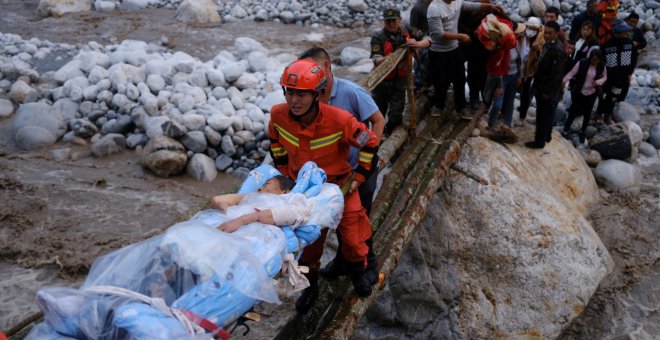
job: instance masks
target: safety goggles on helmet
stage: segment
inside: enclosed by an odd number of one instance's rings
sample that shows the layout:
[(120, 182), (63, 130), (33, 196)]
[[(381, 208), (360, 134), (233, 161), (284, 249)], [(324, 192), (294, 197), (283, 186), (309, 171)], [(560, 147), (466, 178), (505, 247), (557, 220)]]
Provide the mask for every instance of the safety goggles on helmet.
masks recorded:
[(306, 59), (297, 60), (288, 65), (283, 72), (280, 83), (285, 90), (290, 89), (312, 91), (319, 93), (326, 87), (327, 82), (324, 68), (312, 60)]

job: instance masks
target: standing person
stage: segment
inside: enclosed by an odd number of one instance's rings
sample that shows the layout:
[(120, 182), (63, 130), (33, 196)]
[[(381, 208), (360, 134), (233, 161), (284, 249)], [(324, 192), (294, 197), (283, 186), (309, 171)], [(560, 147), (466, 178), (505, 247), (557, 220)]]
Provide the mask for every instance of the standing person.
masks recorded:
[(430, 63), (430, 68), (435, 89), (434, 105), (431, 116), (439, 116), (445, 108), (447, 92), (451, 83), (453, 85), (455, 110), (461, 115), (468, 115), (464, 86), (466, 81), (464, 64), (465, 60), (459, 45), (459, 41), (467, 43), (472, 39), (466, 34), (458, 32), (458, 26), (459, 16), (462, 10), (475, 11), (490, 9), (502, 14), (502, 9), (495, 4), (471, 2), (460, 0), (438, 0), (431, 3), (427, 13), (430, 35), (432, 43), (429, 49)]
[[(403, 114), (405, 102), (407, 74), (406, 61), (402, 60), (397, 66), (374, 90), (374, 99), (380, 111), (387, 115), (388, 119), (385, 129), (385, 133), (390, 134), (396, 126), (401, 125), (403, 121)], [(381, 64), (387, 56), (394, 52), (399, 46), (405, 46), (407, 42), (411, 37), (411, 30), (407, 27), (401, 27), (402, 18), (398, 9), (394, 8), (388, 8), (383, 12), (384, 28), (374, 32), (371, 38), (371, 57), (375, 66)]]
[[(458, 24), (458, 32), (469, 35), (470, 39), (469, 43), (459, 43), (467, 63), (467, 75), (466, 79), (469, 91), (469, 103), (470, 109), (476, 110), (482, 106), (483, 92), (487, 75), (486, 64), (489, 54), (489, 52), (478, 39), (476, 32), (479, 26), (487, 13), (481, 11), (475, 12), (465, 11), (461, 11)], [(491, 2), (488, 0), (484, 0), (481, 2)]]
[(583, 22), (588, 21), (592, 22), (594, 25), (594, 37), (598, 31), (598, 28), (600, 24), (600, 14), (598, 8), (598, 0), (588, 0), (586, 6), (586, 11), (580, 13), (573, 18), (570, 31), (568, 38), (575, 41), (579, 39), (581, 35), (581, 31)]
[(596, 36), (596, 27), (593, 22), (588, 20), (584, 20), (581, 25), (580, 30), (579, 38), (575, 44), (575, 51), (571, 57), (573, 61), (573, 65), (583, 59), (587, 57), (588, 52), (590, 51), (593, 46), (598, 46), (598, 40)]
[(607, 68), (608, 80), (604, 87), (605, 98), (598, 106), (599, 121), (604, 118), (604, 122), (609, 125), (611, 122), (611, 116), (616, 103), (625, 100), (630, 85), (630, 81), (637, 61), (637, 50), (629, 36), (633, 28), (624, 21), (620, 19), (614, 21), (612, 26), (613, 38), (602, 46), (606, 68)]
[(553, 98), (556, 98), (561, 91), (561, 84), (564, 66), (564, 61), (566, 56), (558, 37), (560, 28), (556, 22), (552, 21), (546, 24), (544, 28), (544, 36), (545, 42), (544, 47), (539, 58), (538, 66), (535, 75), (534, 86), (537, 108), (537, 117), (534, 141), (526, 142), (525, 146), (530, 148), (539, 149), (544, 148), (545, 144), (551, 141), (551, 136), (556, 106), (553, 103)]
[[(497, 78), (501, 85), (501, 89), (495, 90), (493, 102), (490, 111), (488, 122), (488, 126), (493, 129), (496, 125), (498, 116), (501, 111), (504, 115), (504, 124), (511, 128), (513, 121), (513, 107), (515, 96), (517, 86), (522, 82), (521, 73), (522, 75), (522, 60), (519, 47), (517, 44), (505, 51), (509, 55), (505, 58), (502, 58), (502, 63), (506, 62), (505, 67), (502, 67), (500, 72), (494, 72), (503, 74)], [(524, 32), (526, 28), (524, 24), (519, 24), (513, 23), (514, 34), (520, 35)], [(493, 77), (490, 70), (488, 78)], [(497, 54), (492, 54), (491, 57), (497, 57)], [(489, 58), (489, 64), (493, 62)]]
[(519, 87), (521, 95), (519, 109), (519, 118), (514, 125), (523, 127), (533, 94), (532, 83), (534, 75), (535, 74), (539, 56), (545, 43), (543, 31), (543, 27), (539, 18), (535, 17), (530, 17), (526, 23), (526, 28), (524, 36), (518, 38), (517, 42), (520, 47), (520, 52), (523, 64), (522, 82)]
[(596, 46), (589, 51), (588, 58), (581, 59), (563, 79), (564, 85), (571, 80), (573, 80), (571, 87), (571, 98), (572, 104), (569, 110), (569, 114), (563, 129), (564, 134), (570, 133), (571, 126), (575, 118), (581, 115), (583, 119), (581, 131), (579, 135), (579, 143), (585, 144), (585, 135), (589, 122), (594, 104), (597, 97), (597, 88), (603, 86), (607, 80), (607, 70), (604, 64), (604, 59), (602, 51)]
[(638, 51), (643, 49), (647, 46), (647, 42), (641, 29), (637, 26), (639, 22), (639, 15), (636, 13), (630, 13), (625, 20), (627, 24), (633, 28), (633, 36), (632, 34), (633, 45)]
[(599, 44), (602, 46), (603, 45), (612, 38), (613, 34), (612, 30), (614, 22), (618, 18), (619, 0), (600, 0), (598, 4), (598, 8), (600, 19), (600, 24), (598, 28), (597, 36), (599, 40)]
[[(546, 24), (550, 22), (558, 22), (560, 13), (560, 11), (557, 7), (551, 6), (546, 9), (544, 16), (544, 23)], [(568, 36), (565, 31), (560, 28), (558, 35), (558, 39), (566, 50), (566, 45), (568, 41)]]
[[(372, 287), (377, 281), (377, 275), (367, 269), (368, 240), (371, 236), (370, 222), (360, 201), (357, 190), (358, 186), (366, 180), (372, 165), (372, 160), (378, 149), (378, 140), (375, 134), (348, 112), (321, 102), (320, 97), (323, 93), (327, 82), (324, 68), (310, 59), (296, 60), (284, 69), (281, 80), (285, 95), (286, 103), (274, 105), (271, 110), (271, 119), (268, 126), (268, 132), (271, 141), (270, 150), (275, 165), (282, 174), (295, 179), (298, 172), (305, 162), (312, 160), (326, 172), (328, 181), (347, 189), (344, 198), (344, 212), (337, 230), (338, 237), (342, 242), (341, 257), (355, 289), (356, 295), (367, 296), (371, 294)], [(304, 313), (311, 307), (318, 296), (318, 274), (324, 243), (316, 242), (304, 249), (299, 263), (310, 267), (310, 271), (307, 275), (311, 289), (306, 290), (296, 304), (297, 309)], [(349, 145), (360, 149), (357, 169), (354, 173), (348, 161)]]
[[(429, 34), (427, 15), (428, 8), (432, 0), (418, 0), (411, 10), (409, 21), (413, 31), (413, 35), (419, 39)], [(430, 84), (428, 48), (420, 48), (418, 51), (414, 71), (414, 84), (416, 91), (426, 87)]]

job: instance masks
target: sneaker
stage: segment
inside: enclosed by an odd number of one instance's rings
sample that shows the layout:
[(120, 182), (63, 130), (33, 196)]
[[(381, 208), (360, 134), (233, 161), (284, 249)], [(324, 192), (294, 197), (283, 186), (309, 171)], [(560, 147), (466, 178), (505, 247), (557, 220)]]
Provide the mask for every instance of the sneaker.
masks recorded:
[(325, 267), (320, 270), (320, 275), (330, 280), (334, 280), (342, 276), (348, 275), (338, 258), (336, 258)]
[(525, 147), (533, 149), (543, 149), (544, 147), (544, 145), (537, 144), (536, 142), (532, 141), (524, 143)]

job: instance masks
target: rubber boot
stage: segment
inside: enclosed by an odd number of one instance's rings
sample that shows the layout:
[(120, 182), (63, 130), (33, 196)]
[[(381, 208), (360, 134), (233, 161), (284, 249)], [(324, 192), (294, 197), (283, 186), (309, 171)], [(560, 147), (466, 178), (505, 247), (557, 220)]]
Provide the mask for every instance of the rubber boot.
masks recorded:
[(305, 275), (310, 283), (310, 286), (304, 289), (302, 293), (295, 303), (296, 310), (300, 313), (303, 314), (307, 313), (313, 305), (318, 297), (319, 293), (318, 280), (318, 271), (314, 271)]
[(373, 248), (373, 238), (369, 238), (366, 242), (369, 248), (369, 251), (367, 255), (367, 263), (366, 272), (368, 276), (367, 278), (372, 286), (378, 282), (378, 263), (377, 256)]
[(320, 274), (325, 278), (330, 280), (334, 280), (340, 277), (340, 276), (344, 276), (348, 274), (345, 267), (345, 261), (342, 255), (342, 245), (341, 240), (342, 239), (338, 238), (338, 246), (336, 255), (334, 259), (325, 267), (320, 270)]
[(373, 284), (370, 282), (372, 281), (368, 271), (366, 269), (362, 260), (358, 262), (346, 262), (346, 267), (353, 285), (356, 295), (363, 297), (369, 296), (372, 292), (372, 288)]

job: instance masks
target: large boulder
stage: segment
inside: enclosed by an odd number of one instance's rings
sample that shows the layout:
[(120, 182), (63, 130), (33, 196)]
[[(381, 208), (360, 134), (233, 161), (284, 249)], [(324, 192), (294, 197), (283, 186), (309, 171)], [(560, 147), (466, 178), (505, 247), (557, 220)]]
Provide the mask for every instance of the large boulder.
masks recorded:
[(140, 163), (159, 177), (168, 177), (179, 173), (185, 168), (188, 161), (185, 147), (178, 141), (163, 135), (160, 135), (150, 139), (140, 153)]
[(369, 59), (370, 53), (367, 49), (352, 47), (350, 46), (343, 49), (340, 55), (342, 65), (347, 66), (351, 66), (355, 64), (359, 61), (363, 59)]
[(544, 17), (546, 9), (547, 8), (545, 2), (542, 0), (529, 0), (529, 5), (531, 8), (532, 14), (537, 17), (542, 18)]
[(179, 6), (175, 14), (177, 20), (188, 23), (205, 24), (218, 24), (222, 21), (216, 4), (213, 0), (184, 0)]
[(369, 7), (365, 2), (364, 0), (348, 0), (347, 6), (348, 6), (351, 11), (361, 13), (365, 12)]
[(91, 0), (41, 0), (37, 8), (37, 14), (41, 16), (54, 16), (58, 17), (63, 15), (65, 13), (87, 11), (91, 11)]
[(187, 168), (187, 173), (192, 177), (200, 181), (208, 182), (213, 180), (217, 175), (217, 171), (214, 160), (208, 156), (204, 154), (200, 153), (195, 153), (188, 163)]
[(0, 99), (0, 119), (10, 117), (14, 112), (14, 107), (11, 101), (4, 99)]
[[(52, 144), (66, 133), (67, 127), (64, 117), (56, 110), (46, 103), (39, 102), (37, 103), (30, 103), (21, 105), (17, 111), (11, 126), (12, 133), (13, 133), (18, 146), (23, 149), (34, 149), (44, 146), (47, 141), (52, 141)], [(41, 129), (32, 129), (24, 130), (25, 127), (37, 127)], [(29, 131), (36, 132), (32, 136)], [(18, 137), (20, 131), (20, 142)]]
[(639, 188), (641, 181), (641, 172), (638, 167), (629, 163), (615, 159), (601, 162), (594, 170), (594, 175), (599, 184), (608, 189), (632, 189)]
[(599, 152), (603, 159), (614, 159), (625, 160), (630, 158), (633, 154), (633, 145), (630, 136), (626, 134), (621, 125), (615, 125), (611, 127), (606, 127), (597, 133), (590, 141), (590, 148)]
[(640, 117), (636, 107), (626, 102), (619, 102), (614, 109), (613, 114), (613, 119), (618, 122), (629, 121), (639, 124), (640, 120)]
[[(611, 270), (613, 263), (606, 248), (585, 217), (588, 205), (598, 200), (598, 189), (590, 170), (573, 147), (565, 140), (549, 143), (543, 153), (518, 146), (505, 146), (481, 137), (469, 139), (456, 166), (460, 171), (450, 171), (447, 186), (432, 199), (420, 228), (414, 235), (383, 291), (361, 321), (357, 337), (401, 338), (410, 337), (432, 339), (557, 338), (576, 316), (580, 314), (603, 278)], [(489, 184), (482, 184), (470, 177), (482, 178)]]
[(96, 157), (104, 157), (116, 153), (123, 151), (126, 147), (126, 138), (124, 135), (116, 133), (110, 133), (103, 136), (91, 146), (91, 150), (92, 154)]
[(635, 123), (631, 121), (626, 120), (616, 124), (616, 126), (619, 126), (630, 139), (632, 148), (631, 152), (631, 156), (626, 161), (634, 161), (637, 157), (639, 152), (639, 148), (643, 140), (643, 132), (640, 126)]
[(660, 149), (660, 122), (656, 122), (656, 123), (652, 125), (649, 131), (649, 136), (647, 140), (648, 143), (652, 145), (657, 149)]

